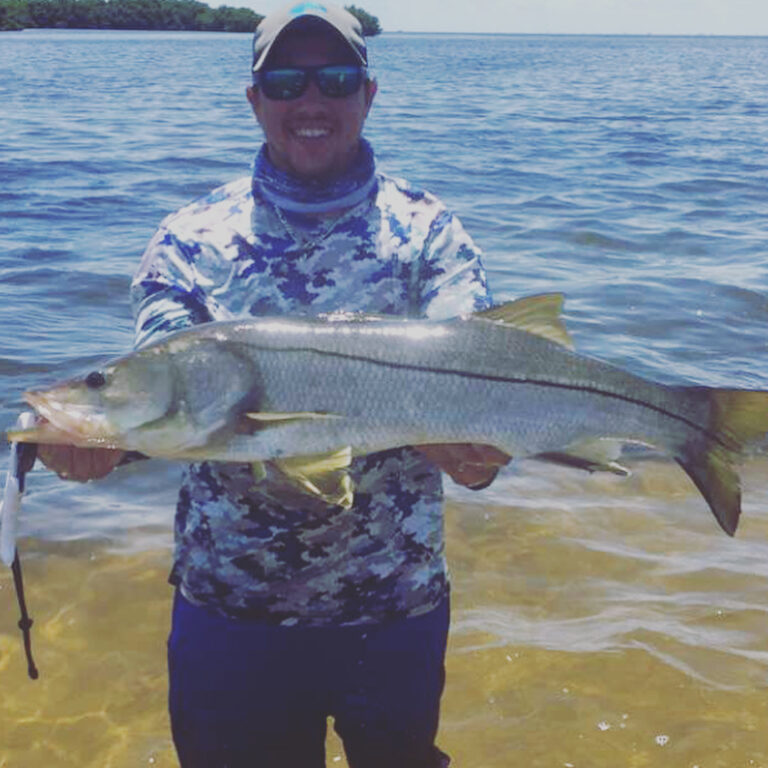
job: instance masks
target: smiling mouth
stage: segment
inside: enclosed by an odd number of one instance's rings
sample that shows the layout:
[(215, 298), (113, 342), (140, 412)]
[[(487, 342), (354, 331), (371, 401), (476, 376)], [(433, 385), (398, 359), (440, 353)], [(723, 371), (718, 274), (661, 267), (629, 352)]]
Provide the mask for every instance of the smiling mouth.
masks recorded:
[(314, 128), (306, 127), (304, 128), (298, 128), (293, 131), (294, 136), (303, 139), (314, 139), (323, 138), (331, 134), (330, 129), (326, 128)]

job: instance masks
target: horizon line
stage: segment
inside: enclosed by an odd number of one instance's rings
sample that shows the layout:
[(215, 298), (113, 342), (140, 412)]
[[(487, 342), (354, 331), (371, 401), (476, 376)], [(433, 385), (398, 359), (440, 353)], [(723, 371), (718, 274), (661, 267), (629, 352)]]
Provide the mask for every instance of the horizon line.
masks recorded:
[(454, 35), (511, 36), (579, 36), (602, 37), (716, 37), (758, 38), (768, 37), (768, 32), (762, 33), (735, 33), (707, 32), (588, 32), (584, 31), (578, 32), (493, 32), (459, 31), (409, 30), (383, 30), (381, 35), (392, 34), (404, 35), (419, 34), (444, 35)]
[[(685, 37), (748, 38), (768, 38), (768, 32), (756, 33), (686, 32), (533, 32), (528, 31), (506, 32), (498, 32), (427, 30), (391, 30), (385, 29), (377, 35), (367, 38), (372, 40), (376, 37), (390, 35), (425, 35), (470, 36), (519, 37), (648, 37), (663, 37), (670, 38)], [(63, 32), (79, 31), (86, 32), (115, 32), (119, 33), (134, 32), (200, 33), (217, 35), (226, 34), (236, 34), (251, 35), (253, 32), (230, 32), (222, 30), (158, 29), (118, 29), (110, 27), (27, 27), (19, 30), (0, 30), (0, 32), (46, 31)]]

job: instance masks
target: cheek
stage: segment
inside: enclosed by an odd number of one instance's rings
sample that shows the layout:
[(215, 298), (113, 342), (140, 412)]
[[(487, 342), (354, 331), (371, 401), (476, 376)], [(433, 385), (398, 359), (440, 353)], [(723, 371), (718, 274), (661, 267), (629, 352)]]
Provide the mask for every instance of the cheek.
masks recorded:
[(360, 103), (356, 102), (347, 106), (339, 112), (340, 118), (340, 123), (343, 127), (345, 135), (357, 137), (361, 132), (366, 116), (366, 110), (364, 102)]
[(253, 105), (253, 110), (257, 120), (265, 135), (274, 134), (279, 130), (284, 118), (285, 109), (280, 102), (271, 103), (267, 105), (263, 102), (258, 102)]
[(256, 113), (257, 120), (263, 132), (267, 134), (273, 131), (276, 121), (273, 113), (269, 113), (262, 110)]

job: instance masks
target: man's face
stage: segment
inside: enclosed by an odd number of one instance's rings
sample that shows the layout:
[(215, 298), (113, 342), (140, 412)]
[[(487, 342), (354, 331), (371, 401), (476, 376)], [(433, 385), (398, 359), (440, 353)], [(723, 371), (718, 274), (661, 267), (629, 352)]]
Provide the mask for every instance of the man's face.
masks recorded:
[[(284, 101), (268, 99), (257, 87), (248, 87), (247, 94), (257, 119), (265, 134), (269, 156), (276, 167), (293, 175), (306, 178), (330, 178), (340, 175), (349, 167), (357, 152), (360, 134), (376, 90), (375, 82), (367, 82), (355, 93), (347, 97), (335, 98), (324, 96), (313, 81), (299, 98)], [(329, 35), (287, 34), (270, 54), (268, 67), (311, 66), (350, 63), (349, 54)]]

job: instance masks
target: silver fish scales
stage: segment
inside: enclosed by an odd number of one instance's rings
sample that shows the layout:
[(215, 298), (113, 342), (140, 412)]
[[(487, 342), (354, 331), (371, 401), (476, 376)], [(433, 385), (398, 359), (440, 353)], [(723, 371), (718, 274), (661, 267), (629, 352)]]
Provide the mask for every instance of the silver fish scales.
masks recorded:
[(703, 494), (723, 529), (733, 535), (740, 515), (740, 483), (734, 466), (743, 450), (768, 432), (768, 392), (659, 384), (574, 352), (560, 318), (562, 296), (552, 294), (525, 298), (472, 316), (441, 322), (342, 316), (322, 318), (260, 318), (206, 324), (179, 332), (117, 360), (82, 378), (25, 395), (45, 422), (31, 429), (9, 433), (12, 440), (120, 448), (171, 459), (272, 462), (299, 486), (334, 503), (351, 503), (353, 492), (345, 473), (351, 457), (404, 445), (475, 442), (493, 445), (515, 457), (535, 456), (596, 470), (623, 471), (615, 461), (615, 445), (635, 441), (664, 449), (679, 462)]

